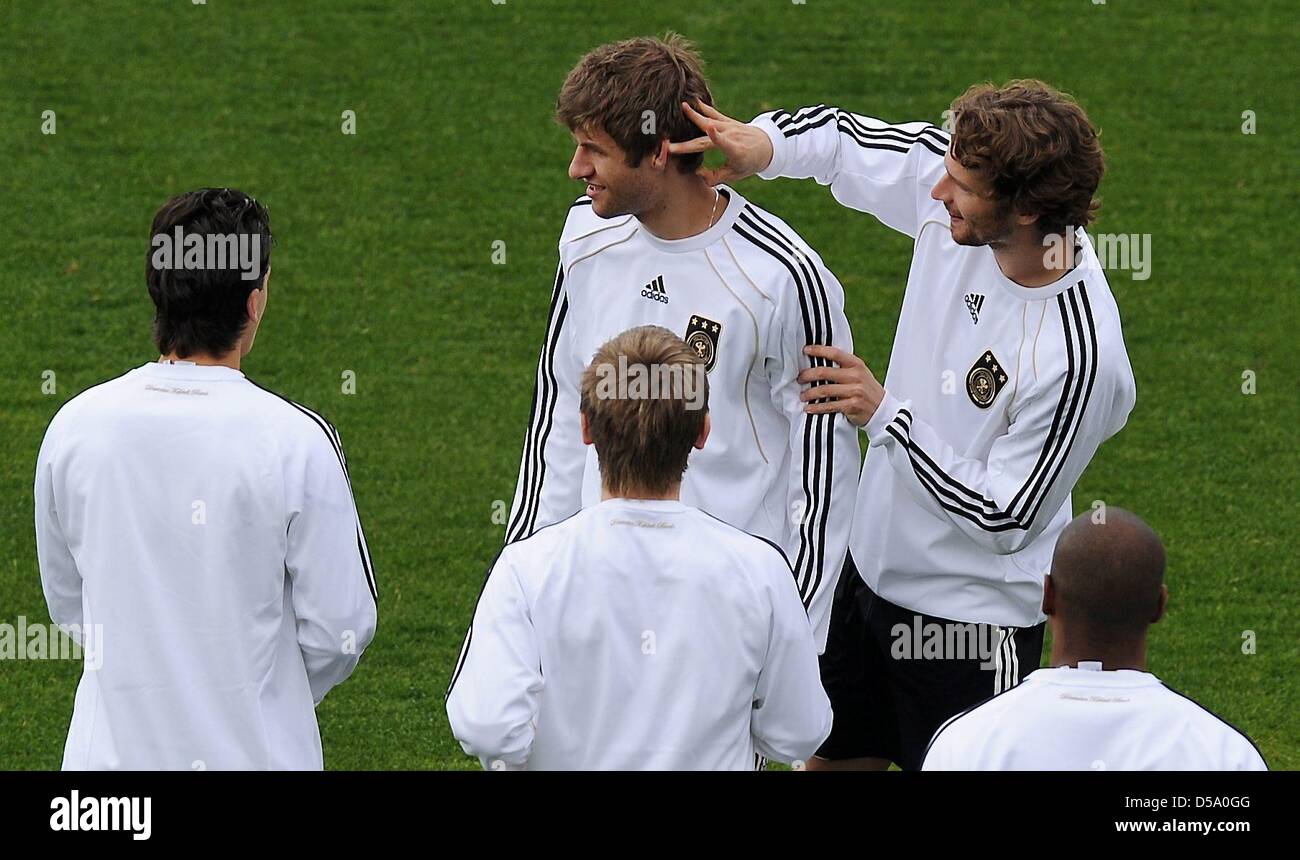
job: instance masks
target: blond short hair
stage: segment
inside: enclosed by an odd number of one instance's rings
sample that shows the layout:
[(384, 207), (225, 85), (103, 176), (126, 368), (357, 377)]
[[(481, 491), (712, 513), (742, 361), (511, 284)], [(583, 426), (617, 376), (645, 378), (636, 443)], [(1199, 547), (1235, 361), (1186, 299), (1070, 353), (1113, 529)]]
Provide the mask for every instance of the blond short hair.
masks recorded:
[(641, 326), (621, 333), (600, 347), (582, 375), (580, 405), (599, 459), (605, 489), (619, 495), (633, 490), (653, 494), (664, 493), (682, 480), (690, 453), (703, 430), (709, 398), (704, 361), (679, 337), (660, 326)]

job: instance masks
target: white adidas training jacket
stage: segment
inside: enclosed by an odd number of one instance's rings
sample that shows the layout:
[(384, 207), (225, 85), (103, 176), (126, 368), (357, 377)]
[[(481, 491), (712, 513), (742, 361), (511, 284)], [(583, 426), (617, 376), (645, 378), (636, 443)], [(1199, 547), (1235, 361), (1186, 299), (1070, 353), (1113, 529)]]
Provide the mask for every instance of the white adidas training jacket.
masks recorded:
[(1078, 666), (1035, 670), (1020, 685), (950, 719), (935, 733), (924, 760), (922, 770), (1049, 770), (1184, 771), (1268, 770), (1260, 753), (1248, 737), (1191, 699), (1165, 686), (1151, 673), (1135, 670), (1103, 670), (1100, 663), (1081, 662)]
[(646, 231), (634, 217), (599, 219), (584, 196), (571, 206), (559, 245), (560, 258), (546, 336), (537, 368), (536, 387), (506, 539), (512, 543), (602, 498), (595, 450), (583, 445), (580, 432), (579, 387), (581, 374), (601, 344), (629, 328), (658, 324), (682, 336), (707, 359), (712, 432), (703, 450), (691, 452), (681, 500), (781, 546), (789, 558), (820, 649), (824, 645), (832, 595), (845, 555), (861, 456), (853, 426), (839, 415), (806, 415), (797, 374), (814, 361), (801, 352), (807, 344), (829, 344), (852, 350), (841, 286), (821, 260), (783, 221), (724, 188), (730, 200), (712, 229), (681, 240), (663, 240)]
[(220, 366), (150, 363), (75, 396), (53, 417), (39, 453), (35, 485), (37, 553), (45, 596), (53, 622), (103, 632), (88, 641), (99, 653), (87, 651), (64, 752), (63, 769), (320, 769), (324, 764), (314, 705), (351, 673), (376, 629), (376, 593), (368, 552), (355, 508), (338, 433), (320, 416), (248, 381), (240, 371)]
[(677, 501), (609, 499), (502, 549), (487, 578), (448, 693), (447, 710), (454, 737), (488, 769), (753, 770), (760, 755), (785, 762), (808, 759), (831, 731), (831, 709), (819, 677), (816, 647), (786, 559), (778, 547)]
[(1124, 343), (1117, 306), (1085, 232), (1075, 231), (1082, 252), (1076, 267), (1054, 284), (1030, 289), (1004, 277), (989, 247), (965, 247), (952, 241), (948, 212), (929, 192), (943, 175), (948, 135), (923, 122), (893, 125), (826, 106), (763, 114), (752, 122), (772, 139), (775, 155), (762, 177), (814, 178), (846, 206), (870, 213), (915, 240), (915, 249), (887, 373), (885, 400), (864, 429), (871, 440), (859, 488), (850, 551), (863, 580), (880, 596), (907, 609), (958, 621), (1022, 627), (1040, 623), (1042, 584), (1059, 533), (1071, 518), (1071, 490), (1101, 443), (1122, 428), (1135, 401), (1135, 384)]

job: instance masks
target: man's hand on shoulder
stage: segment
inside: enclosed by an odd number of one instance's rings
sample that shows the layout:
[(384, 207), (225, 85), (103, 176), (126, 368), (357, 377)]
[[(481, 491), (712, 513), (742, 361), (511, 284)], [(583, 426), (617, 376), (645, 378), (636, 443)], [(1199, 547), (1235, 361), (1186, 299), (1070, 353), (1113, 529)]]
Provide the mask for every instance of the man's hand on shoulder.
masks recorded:
[(700, 103), (697, 108), (684, 101), (682, 107), (684, 114), (706, 134), (688, 141), (670, 143), (670, 155), (680, 155), (697, 153), (716, 148), (726, 156), (726, 163), (716, 168), (700, 168), (699, 173), (712, 187), (722, 183), (732, 183), (762, 171), (770, 165), (773, 155), (772, 142), (763, 130), (726, 116), (711, 105)]

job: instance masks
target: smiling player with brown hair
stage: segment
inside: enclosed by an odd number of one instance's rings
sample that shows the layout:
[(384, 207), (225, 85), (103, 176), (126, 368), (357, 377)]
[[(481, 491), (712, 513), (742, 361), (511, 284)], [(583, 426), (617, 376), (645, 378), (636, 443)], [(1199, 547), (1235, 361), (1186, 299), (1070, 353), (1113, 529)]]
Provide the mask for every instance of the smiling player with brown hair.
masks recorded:
[(713, 443), (694, 455), (682, 488), (682, 500), (776, 544), (790, 557), (796, 581), (819, 643), (824, 642), (834, 585), (845, 556), (860, 454), (853, 426), (838, 415), (804, 413), (799, 372), (826, 362), (802, 352), (808, 344), (853, 349), (840, 284), (814, 251), (785, 223), (724, 186), (711, 187), (695, 174), (701, 155), (671, 156), (668, 146), (695, 133), (678, 106), (683, 99), (712, 101), (697, 55), (680, 36), (641, 38), (602, 46), (588, 53), (569, 74), (558, 97), (557, 116), (576, 144), (568, 176), (583, 183), (587, 194), (572, 204), (562, 232), (548, 327), (537, 368), (536, 389), (506, 539), (511, 543), (599, 501), (601, 480), (598, 458), (581, 444), (578, 406), (579, 378), (592, 353), (611, 336), (638, 325), (660, 325), (682, 337), (706, 363), (712, 393)]

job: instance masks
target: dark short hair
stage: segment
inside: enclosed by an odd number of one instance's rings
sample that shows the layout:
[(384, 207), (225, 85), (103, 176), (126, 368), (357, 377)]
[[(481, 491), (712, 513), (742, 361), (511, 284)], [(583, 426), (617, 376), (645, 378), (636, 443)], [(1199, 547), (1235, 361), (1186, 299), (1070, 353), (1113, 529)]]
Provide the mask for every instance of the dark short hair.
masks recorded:
[(1059, 233), (1070, 227), (1088, 227), (1101, 204), (1094, 197), (1104, 173), (1103, 154), (1096, 129), (1073, 98), (1036, 79), (1015, 80), (998, 89), (986, 83), (973, 86), (951, 104), (955, 124), (950, 153), (961, 165), (990, 180), (995, 196), (1023, 214), (1038, 214), (1038, 226), (1043, 235)]
[[(267, 209), (248, 194), (229, 188), (204, 188), (174, 196), (160, 208), (153, 219), (146, 262), (146, 281), (155, 306), (154, 338), (162, 354), (174, 353), (182, 358), (197, 354), (223, 355), (237, 346), (247, 320), (247, 300), (252, 291), (263, 286), (270, 263), (272, 237)], [(259, 237), (260, 255), (256, 279), (246, 279), (237, 267), (212, 265), (210, 260), (201, 268), (168, 268), (155, 265), (156, 236), (172, 237), (177, 226), (187, 235)]]
[(1120, 507), (1108, 506), (1100, 522), (1091, 511), (1079, 515), (1064, 528), (1055, 546), (1050, 571), (1055, 589), (1057, 615), (1068, 618), (1075, 633), (1091, 645), (1114, 644), (1131, 641), (1142, 636), (1158, 611), (1166, 564), (1166, 554), (1160, 538), (1150, 526), (1134, 514)]
[[(681, 102), (714, 104), (700, 59), (689, 41), (671, 32), (662, 39), (642, 37), (600, 46), (585, 55), (567, 76), (557, 99), (556, 119), (571, 130), (592, 127), (603, 130), (623, 149), (629, 166), (637, 167), (645, 156), (654, 152), (663, 138), (675, 143), (697, 137), (703, 133), (682, 113)], [(673, 156), (681, 173), (693, 173), (703, 163), (703, 153)], [(655, 134), (648, 134), (643, 130), (647, 111), (653, 114)]]

